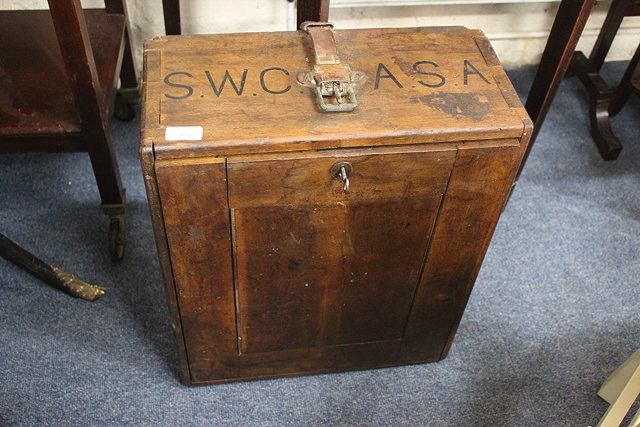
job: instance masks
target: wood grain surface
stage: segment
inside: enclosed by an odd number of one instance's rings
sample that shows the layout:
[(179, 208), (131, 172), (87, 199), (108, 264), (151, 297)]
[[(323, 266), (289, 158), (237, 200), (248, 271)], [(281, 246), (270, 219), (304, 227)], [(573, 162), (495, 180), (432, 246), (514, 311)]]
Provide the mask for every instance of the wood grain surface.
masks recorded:
[(229, 221), (226, 199), (226, 177), (224, 159), (211, 163), (186, 165), (162, 165), (156, 168), (156, 172), (169, 251), (191, 379), (195, 382), (211, 378), (237, 375), (237, 337), (236, 333)]
[[(5, 11), (0, 12), (0, 45), (3, 57), (0, 84), (0, 134), (3, 145), (5, 138), (19, 134), (31, 137), (45, 132), (61, 134), (81, 134), (81, 115), (77, 110), (73, 94), (74, 87), (67, 76), (65, 66), (56, 35), (50, 11)], [(121, 35), (124, 30), (124, 19), (121, 15), (106, 14), (103, 10), (84, 10), (89, 37), (93, 45), (90, 51), (94, 54), (96, 79), (100, 84), (98, 104), (107, 107), (117, 84), (117, 61), (121, 56)], [(13, 36), (20, 33), (20, 37)]]
[[(142, 135), (144, 139), (143, 161), (155, 230), (182, 362), (185, 384), (203, 384), (431, 362), (446, 356), (530, 136), (532, 125), (488, 41), (480, 32), (459, 27), (336, 31), (339, 56), (367, 78), (356, 87), (360, 106), (352, 113), (320, 113), (309, 88), (297, 83), (296, 74), (312, 68), (307, 41), (300, 32), (206, 36), (164, 37), (146, 43)], [(166, 141), (166, 126), (203, 126), (203, 140)], [(349, 189), (335, 173), (336, 165), (349, 163)]]
[[(359, 106), (354, 112), (322, 113), (316, 105), (314, 90), (299, 83), (297, 75), (311, 70), (313, 56), (306, 36), (301, 32), (234, 34), (203, 36), (164, 37), (148, 41), (144, 48), (158, 51), (161, 58), (151, 87), (153, 99), (160, 103), (156, 126), (145, 126), (143, 136), (154, 138), (158, 158), (183, 157), (237, 153), (302, 150), (370, 145), (404, 144), (469, 140), (490, 140), (499, 137), (521, 137), (523, 130), (522, 113), (514, 110), (504, 98), (512, 89), (502, 91), (493, 74), (493, 60), (488, 64), (476, 41), (485, 39), (481, 32), (460, 27), (353, 30), (334, 31), (341, 60), (366, 77), (355, 85)], [(203, 141), (164, 141), (167, 126), (203, 126)]]
[(440, 359), (445, 356), (458, 323), (461, 317), (496, 225), (508, 196), (523, 153), (519, 148), (504, 147), (500, 148), (459, 150), (426, 263), (422, 280), (409, 318), (399, 359), (405, 361), (429, 359)]
[(235, 261), (237, 265), (238, 321), (243, 353), (400, 339), (421, 271), (423, 260), (441, 197), (432, 196), (322, 205), (275, 206), (234, 210)]
[[(397, 150), (375, 150), (332, 150), (310, 155), (289, 156), (278, 159), (250, 160), (246, 161), (242, 158), (231, 158), (228, 163), (230, 207), (236, 208), (249, 206), (280, 205), (303, 203), (314, 203), (401, 197), (408, 197), (427, 194), (434, 195), (443, 194), (456, 151), (455, 150), (402, 152)], [(341, 162), (347, 162), (353, 167), (349, 177), (350, 184), (348, 192), (343, 191), (343, 182), (331, 174), (332, 167)]]

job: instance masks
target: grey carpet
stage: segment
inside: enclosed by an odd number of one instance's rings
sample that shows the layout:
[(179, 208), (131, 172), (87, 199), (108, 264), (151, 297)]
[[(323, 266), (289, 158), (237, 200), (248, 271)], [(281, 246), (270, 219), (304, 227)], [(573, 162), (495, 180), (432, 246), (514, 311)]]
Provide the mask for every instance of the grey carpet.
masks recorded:
[[(99, 198), (86, 154), (0, 155), (0, 230), (46, 260), (110, 289), (96, 304), (73, 299), (45, 285), (0, 258), (0, 426), (59, 425), (401, 425), (452, 426), (584, 426), (596, 424), (608, 405), (596, 396), (597, 389), (610, 372), (640, 346), (640, 259), (640, 182), (639, 99), (633, 99), (612, 123), (626, 147), (616, 162), (602, 162), (588, 132), (585, 92), (575, 78), (564, 82), (513, 197), (500, 222), (448, 358), (438, 363), (395, 368), (193, 388), (184, 387), (177, 381), (176, 357), (137, 154), (137, 123), (114, 122), (113, 128), (123, 179), (128, 192), (128, 235), (126, 259), (119, 265), (109, 262), (105, 244), (106, 220), (98, 207)], [(534, 70), (527, 68), (509, 72), (522, 97), (528, 90)], [(612, 82), (622, 73), (624, 64), (607, 64), (607, 78)]]

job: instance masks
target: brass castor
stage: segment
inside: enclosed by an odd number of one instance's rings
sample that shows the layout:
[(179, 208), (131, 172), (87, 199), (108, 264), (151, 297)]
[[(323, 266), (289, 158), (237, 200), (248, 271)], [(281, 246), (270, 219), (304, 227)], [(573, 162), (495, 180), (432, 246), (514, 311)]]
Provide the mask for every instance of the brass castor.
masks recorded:
[(111, 260), (117, 262), (122, 260), (125, 250), (125, 222), (124, 217), (126, 201), (126, 190), (123, 190), (122, 199), (122, 203), (116, 204), (103, 204), (102, 208), (105, 214), (109, 215), (108, 242), (108, 247)]
[(110, 218), (109, 224), (108, 237), (109, 252), (112, 261), (117, 262), (121, 261), (123, 259), (125, 251), (125, 227), (124, 218), (121, 214)]
[(114, 109), (113, 113), (116, 118), (123, 121), (132, 121), (135, 117), (135, 110), (133, 105), (138, 103), (140, 95), (139, 91), (136, 87), (132, 89), (119, 89), (116, 94)]

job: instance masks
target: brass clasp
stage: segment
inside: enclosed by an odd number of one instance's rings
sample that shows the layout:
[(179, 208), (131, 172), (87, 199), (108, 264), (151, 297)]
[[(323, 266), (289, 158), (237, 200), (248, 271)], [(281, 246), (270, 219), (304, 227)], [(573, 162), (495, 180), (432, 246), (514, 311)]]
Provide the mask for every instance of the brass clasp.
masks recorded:
[[(357, 106), (357, 100), (353, 89), (349, 82), (341, 81), (332, 81), (330, 82), (322, 82), (316, 86), (317, 103), (321, 110), (329, 112), (346, 111), (353, 111)], [(337, 104), (325, 103), (324, 97), (335, 97)]]
[[(348, 64), (342, 64), (339, 58), (332, 29), (334, 25), (324, 22), (303, 22), (300, 28), (310, 35), (315, 62), (311, 76), (311, 81), (315, 87), (318, 106), (322, 111), (331, 112), (353, 111), (357, 106), (356, 96), (352, 86), (352, 73)], [(335, 98), (335, 102), (325, 102), (325, 98)]]

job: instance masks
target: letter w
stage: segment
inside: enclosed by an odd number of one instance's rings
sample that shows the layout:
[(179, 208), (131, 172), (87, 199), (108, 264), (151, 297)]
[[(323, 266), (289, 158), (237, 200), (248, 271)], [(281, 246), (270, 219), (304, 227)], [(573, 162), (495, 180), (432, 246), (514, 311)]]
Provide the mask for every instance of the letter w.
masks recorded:
[(215, 83), (209, 71), (204, 71), (214, 92), (218, 98), (222, 92), (227, 81), (228, 80), (232, 86), (238, 96), (242, 95), (244, 88), (248, 71), (246, 68), (243, 72), (241, 83), (239, 89), (230, 75), (228, 70), (226, 70), (222, 81), (218, 90)]

